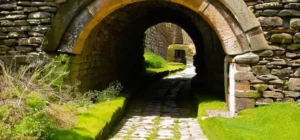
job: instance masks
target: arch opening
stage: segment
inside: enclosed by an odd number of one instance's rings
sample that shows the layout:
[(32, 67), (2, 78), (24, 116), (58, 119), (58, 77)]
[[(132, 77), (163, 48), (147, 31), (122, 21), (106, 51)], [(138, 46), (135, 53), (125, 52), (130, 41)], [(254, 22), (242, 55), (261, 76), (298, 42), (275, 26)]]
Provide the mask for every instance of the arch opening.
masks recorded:
[(83, 90), (95, 89), (100, 90), (106, 87), (111, 81), (119, 80), (124, 86), (133, 86), (141, 80), (145, 73), (144, 60), (143, 56), (144, 50), (144, 43), (145, 31), (150, 27), (163, 22), (167, 22), (176, 24), (186, 31), (193, 41), (196, 47), (196, 54), (194, 57), (194, 64), (196, 68), (197, 75), (192, 82), (199, 87), (209, 89), (219, 89), (223, 96), (224, 88), (223, 79), (224, 75), (223, 68), (223, 63), (225, 55), (222, 45), (217, 35), (208, 23), (197, 13), (181, 5), (166, 1), (144, 1), (127, 5), (115, 11), (107, 16), (92, 29), (85, 41), (81, 54), (76, 57), (84, 61), (73, 65), (79, 65), (78, 74), (78, 78), (82, 83)]

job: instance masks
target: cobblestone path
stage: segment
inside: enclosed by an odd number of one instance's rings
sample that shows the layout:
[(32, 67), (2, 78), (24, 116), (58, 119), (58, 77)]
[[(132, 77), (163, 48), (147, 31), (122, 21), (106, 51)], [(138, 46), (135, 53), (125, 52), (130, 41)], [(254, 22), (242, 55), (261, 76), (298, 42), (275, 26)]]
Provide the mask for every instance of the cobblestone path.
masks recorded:
[(204, 135), (200, 127), (196, 118), (196, 108), (193, 109), (192, 100), (189, 93), (190, 78), (194, 75), (194, 69), (195, 68), (191, 67), (182, 72), (172, 76), (166, 78), (152, 85), (139, 95), (132, 100), (125, 116), (118, 126), (114, 130), (109, 139), (112, 140), (205, 140), (207, 139)]

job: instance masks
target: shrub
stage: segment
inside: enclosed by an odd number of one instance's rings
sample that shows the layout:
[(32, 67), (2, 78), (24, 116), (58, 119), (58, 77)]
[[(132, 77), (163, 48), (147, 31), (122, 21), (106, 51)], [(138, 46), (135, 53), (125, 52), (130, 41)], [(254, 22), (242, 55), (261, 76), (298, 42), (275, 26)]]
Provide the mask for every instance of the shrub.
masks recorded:
[(33, 109), (35, 109), (39, 110), (43, 109), (46, 105), (45, 101), (42, 99), (38, 93), (34, 93), (30, 94), (27, 98), (25, 104), (26, 102), (26, 106), (27, 105)]
[(0, 121), (3, 120), (4, 120), (8, 117), (9, 113), (9, 106), (7, 105), (3, 105), (5, 106), (0, 106)]
[(123, 88), (120, 82), (116, 81), (111, 83), (110, 83), (108, 88), (104, 89), (105, 90), (98, 92), (100, 91), (96, 91), (94, 92), (98, 93), (97, 101), (100, 102), (110, 101), (111, 100), (116, 98), (120, 93)]
[(145, 62), (145, 67), (148, 68), (163, 68), (165, 67), (167, 62), (160, 56), (150, 51), (146, 50), (144, 54)]
[(21, 139), (24, 137), (30, 137), (36, 139), (46, 139), (51, 137), (53, 133), (51, 133), (56, 125), (55, 121), (51, 120), (46, 114), (44, 110), (43, 110), (30, 115), (25, 117), (19, 124), (15, 125), (12, 131), (13, 131), (13, 137), (16, 138)]

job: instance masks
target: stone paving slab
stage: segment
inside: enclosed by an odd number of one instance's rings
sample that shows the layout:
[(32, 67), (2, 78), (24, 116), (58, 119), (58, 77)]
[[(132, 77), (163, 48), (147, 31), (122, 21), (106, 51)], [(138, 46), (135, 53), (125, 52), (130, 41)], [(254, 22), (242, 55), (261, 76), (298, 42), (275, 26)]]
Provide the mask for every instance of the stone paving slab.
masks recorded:
[[(203, 133), (198, 123), (197, 119), (190, 116), (190, 109), (188, 108), (181, 107), (178, 101), (180, 97), (182, 89), (189, 86), (185, 85), (190, 81), (182, 80), (182, 78), (189, 78), (193, 76), (194, 68), (192, 67), (182, 72), (167, 78), (165, 78), (154, 85), (149, 87), (149, 89), (146, 89), (143, 95), (133, 101), (128, 110), (127, 117), (120, 121), (120, 124), (116, 128), (111, 135), (110, 140), (146, 140), (150, 138), (156, 140), (207, 140), (206, 136)], [(141, 103), (139, 104), (133, 104), (135, 103)], [(178, 77), (181, 77), (179, 80)]]

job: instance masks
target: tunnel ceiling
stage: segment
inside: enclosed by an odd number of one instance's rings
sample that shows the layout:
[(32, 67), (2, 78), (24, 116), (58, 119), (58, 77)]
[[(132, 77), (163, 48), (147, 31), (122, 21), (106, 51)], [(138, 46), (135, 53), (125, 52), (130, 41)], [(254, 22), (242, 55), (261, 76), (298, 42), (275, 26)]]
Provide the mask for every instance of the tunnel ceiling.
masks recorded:
[[(196, 23), (192, 15), (201, 15), (214, 30), (218, 36), (226, 53), (230, 55), (239, 54), (251, 51), (250, 47), (254, 50), (270, 49), (267, 44), (259, 25), (254, 16), (250, 14), (245, 10), (237, 12), (238, 9), (227, 9), (232, 7), (232, 3), (245, 8), (246, 6), (244, 2), (234, 0), (235, 3), (224, 1), (208, 1), (190, 0), (182, 2), (180, 0), (164, 1), (145, 0), (139, 1), (115, 0), (117, 1), (103, 0), (95, 0), (84, 9), (80, 10), (75, 8), (68, 10), (68, 7), (72, 7), (72, 3), (68, 3), (65, 9), (60, 13), (59, 11), (53, 23), (63, 20), (67, 23), (70, 23), (67, 28), (64, 27), (60, 28), (59, 24), (53, 24), (54, 28), (49, 31), (43, 45), (44, 51), (57, 51), (59, 46), (61, 51), (77, 54), (80, 54), (85, 45), (85, 41), (96, 26), (112, 13), (131, 7), (128, 13), (132, 19), (128, 19), (128, 22), (134, 22), (136, 27), (142, 29), (163, 21), (175, 23), (181, 26), (191, 34), (191, 26)], [(70, 17), (62, 19), (62, 14), (68, 14), (72, 15), (74, 12), (78, 13), (70, 19)], [(81, 5), (81, 2), (75, 0), (73, 3)], [(252, 24), (246, 22), (244, 23), (245, 20), (251, 21)], [(242, 26), (239, 25), (243, 22)]]

